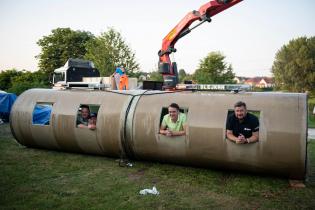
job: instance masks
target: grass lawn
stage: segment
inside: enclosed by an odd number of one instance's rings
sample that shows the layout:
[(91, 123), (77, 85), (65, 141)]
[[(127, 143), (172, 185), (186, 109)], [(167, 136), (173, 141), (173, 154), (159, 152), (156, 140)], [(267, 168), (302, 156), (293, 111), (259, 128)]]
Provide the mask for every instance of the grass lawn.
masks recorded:
[[(315, 128), (315, 115), (312, 114), (313, 110), (314, 109), (310, 110), (309, 111), (308, 126), (310, 128)], [(315, 98), (309, 98), (308, 103), (311, 104), (315, 104)]]
[(310, 114), (309, 116), (308, 127), (311, 128), (315, 128), (315, 115)]
[[(51, 151), (27, 148), (16, 143), (10, 133), (9, 125), (0, 125), (0, 209), (141, 209), (280, 209), (315, 209), (315, 180), (306, 183), (306, 188), (290, 188), (287, 179), (283, 179), (231, 172), (187, 167), (147, 162), (135, 162), (133, 167), (119, 167), (117, 160), (104, 157), (75, 154)], [(146, 188), (152, 188), (154, 185), (161, 194), (158, 196), (149, 195), (143, 196), (138, 194), (140, 190)], [(315, 141), (310, 141), (309, 146), (310, 161), (315, 172)]]

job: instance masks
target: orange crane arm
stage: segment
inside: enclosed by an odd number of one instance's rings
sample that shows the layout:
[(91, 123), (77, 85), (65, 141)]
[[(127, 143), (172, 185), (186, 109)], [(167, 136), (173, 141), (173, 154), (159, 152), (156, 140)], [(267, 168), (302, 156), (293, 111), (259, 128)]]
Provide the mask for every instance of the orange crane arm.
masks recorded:
[[(194, 10), (195, 11), (190, 12), (170, 31), (163, 40), (162, 45), (162, 49), (158, 52), (159, 58), (159, 72), (163, 74), (164, 80), (165, 82), (165, 76), (171, 76), (176, 77), (175, 80), (178, 80), (176, 63), (172, 63), (170, 59), (169, 54), (176, 52), (175, 45), (178, 40), (189, 33), (195, 28), (201, 25), (202, 23), (211, 21), (211, 17), (238, 3), (243, 0), (212, 0), (207, 3), (201, 6), (198, 11)], [(202, 21), (192, 28), (188, 28), (192, 23), (197, 20)], [(177, 83), (177, 81), (174, 82)]]

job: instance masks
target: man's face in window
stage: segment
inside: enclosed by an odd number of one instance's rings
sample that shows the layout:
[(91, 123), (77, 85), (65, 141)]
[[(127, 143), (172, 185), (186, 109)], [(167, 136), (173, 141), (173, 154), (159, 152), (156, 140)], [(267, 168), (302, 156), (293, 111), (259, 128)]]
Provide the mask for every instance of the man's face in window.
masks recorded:
[(82, 118), (86, 119), (89, 118), (90, 113), (88, 108), (82, 108), (81, 113)]
[(96, 125), (96, 120), (98, 119), (94, 116), (95, 117), (91, 117), (89, 120), (89, 124), (94, 125)]
[(172, 121), (174, 122), (177, 121), (178, 115), (178, 110), (176, 108), (170, 107), (169, 106), (168, 111)]
[(245, 107), (243, 106), (239, 107), (235, 107), (234, 110), (236, 118), (238, 118), (240, 120), (244, 119), (244, 116), (245, 118), (247, 112)]

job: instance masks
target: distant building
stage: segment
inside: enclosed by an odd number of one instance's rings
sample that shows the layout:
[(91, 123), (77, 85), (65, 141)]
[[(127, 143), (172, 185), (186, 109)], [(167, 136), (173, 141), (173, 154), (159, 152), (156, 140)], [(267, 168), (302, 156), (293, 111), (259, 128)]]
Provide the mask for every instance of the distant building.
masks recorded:
[(274, 82), (273, 78), (269, 77), (263, 77), (260, 82), (259, 81), (258, 87), (263, 88), (270, 88), (275, 86), (274, 83)]
[(254, 78), (250, 78), (244, 81), (244, 84), (247, 84), (253, 86), (251, 87), (265, 88), (269, 88), (274, 87), (274, 83), (273, 78), (269, 77), (252, 77)]
[(249, 77), (245, 77), (237, 76), (234, 78), (234, 81), (238, 84), (244, 84), (244, 83), (248, 78), (249, 80)]

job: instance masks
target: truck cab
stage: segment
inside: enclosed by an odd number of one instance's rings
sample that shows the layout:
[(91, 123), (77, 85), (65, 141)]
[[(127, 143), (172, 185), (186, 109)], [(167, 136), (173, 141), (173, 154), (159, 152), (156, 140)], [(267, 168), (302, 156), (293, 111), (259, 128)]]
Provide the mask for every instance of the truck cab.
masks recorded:
[(93, 62), (86, 60), (69, 58), (65, 65), (61, 67), (54, 70), (53, 79), (53, 89), (57, 89), (78, 88), (101, 88), (102, 86), (101, 82), (84, 82), (83, 79), (85, 77), (100, 77), (100, 73), (99, 72), (95, 67)]

